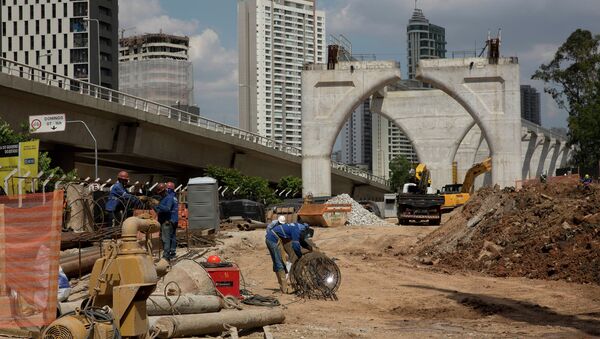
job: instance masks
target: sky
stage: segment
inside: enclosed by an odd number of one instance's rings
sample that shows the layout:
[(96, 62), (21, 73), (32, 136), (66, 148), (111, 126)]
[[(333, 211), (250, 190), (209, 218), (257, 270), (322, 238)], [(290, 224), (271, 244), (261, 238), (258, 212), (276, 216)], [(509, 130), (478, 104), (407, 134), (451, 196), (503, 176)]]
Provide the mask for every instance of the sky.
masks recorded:
[[(543, 93), (544, 84), (529, 78), (541, 64), (549, 62), (558, 48), (575, 29), (580, 28), (589, 30), (596, 34), (600, 34), (600, 0), (418, 0), (417, 5), (432, 23), (446, 28), (447, 51), (481, 50), (489, 30), (494, 37), (500, 27), (502, 31), (501, 55), (519, 57), (521, 83), (535, 86), (541, 93), (542, 125), (546, 127), (566, 127), (567, 114), (559, 109), (550, 96)], [(194, 66), (194, 94), (196, 103), (205, 117), (238, 126), (237, 0), (119, 0), (120, 27), (124, 36), (161, 31), (171, 34), (182, 34), (190, 37), (190, 59)], [(353, 54), (374, 54), (378, 60), (399, 60), (406, 76), (406, 26), (415, 6), (415, 0), (320, 0), (317, 7), (326, 12), (326, 30), (328, 35), (343, 35), (351, 41)]]

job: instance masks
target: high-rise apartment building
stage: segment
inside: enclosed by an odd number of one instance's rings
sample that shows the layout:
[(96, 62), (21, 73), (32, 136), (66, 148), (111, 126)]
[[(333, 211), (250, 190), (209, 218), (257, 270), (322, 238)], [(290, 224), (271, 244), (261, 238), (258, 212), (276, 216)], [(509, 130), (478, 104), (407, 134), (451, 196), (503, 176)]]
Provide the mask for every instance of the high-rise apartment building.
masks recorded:
[(0, 6), (1, 29), (0, 49), (2, 57), (26, 64), (39, 67), (47, 71), (116, 89), (118, 88), (118, 0), (2, 0)]
[(193, 67), (188, 57), (189, 37), (158, 33), (154, 34), (144, 34), (119, 39), (119, 75), (120, 91), (157, 102), (166, 105), (178, 107), (187, 110), (194, 105), (193, 94)]
[(294, 146), (301, 147), (301, 73), (305, 63), (325, 63), (326, 55), (325, 13), (317, 9), (316, 0), (239, 0), (238, 5), (239, 80), (239, 101), (240, 127)]
[[(407, 66), (409, 79), (415, 79), (416, 72), (416, 68), (420, 59), (428, 59), (445, 58), (446, 51), (445, 28), (430, 23), (423, 13), (421, 9), (415, 8), (407, 26), (407, 49), (408, 61)], [(389, 177), (389, 162), (400, 154), (411, 162), (418, 162), (418, 158), (410, 140), (401, 129), (384, 117), (377, 114), (373, 114), (373, 173), (380, 176)]]
[(420, 59), (432, 59), (445, 58), (446, 49), (445, 30), (444, 28), (430, 23), (423, 13), (421, 9), (415, 8), (412, 16), (409, 20), (407, 27), (407, 33), (408, 79), (414, 79), (416, 74), (416, 68)]
[(355, 165), (370, 169), (372, 168), (372, 114), (370, 110), (370, 99), (366, 99), (350, 116), (350, 117), (343, 127), (341, 133), (342, 146), (341, 151), (341, 162), (347, 164)]
[(520, 85), (521, 105), (521, 117), (524, 119), (534, 123), (541, 126), (540, 107), (540, 93), (534, 88), (528, 85)]

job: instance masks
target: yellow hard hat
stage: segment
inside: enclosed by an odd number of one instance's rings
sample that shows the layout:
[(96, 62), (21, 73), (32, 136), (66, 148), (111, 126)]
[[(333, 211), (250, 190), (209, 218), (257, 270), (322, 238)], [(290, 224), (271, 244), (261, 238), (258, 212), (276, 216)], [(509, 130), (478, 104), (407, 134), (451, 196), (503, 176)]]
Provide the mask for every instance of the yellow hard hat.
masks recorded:
[(585, 177), (587, 180), (589, 178), (589, 174), (586, 174)]

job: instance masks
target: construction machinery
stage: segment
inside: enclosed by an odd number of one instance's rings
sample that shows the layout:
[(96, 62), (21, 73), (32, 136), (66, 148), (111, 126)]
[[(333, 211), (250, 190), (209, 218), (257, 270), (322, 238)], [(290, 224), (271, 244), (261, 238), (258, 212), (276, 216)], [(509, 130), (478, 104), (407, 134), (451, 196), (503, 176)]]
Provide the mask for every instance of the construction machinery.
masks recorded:
[(397, 215), (399, 224), (405, 224), (411, 221), (427, 221), (431, 225), (439, 225), (441, 221), (441, 207), (444, 202), (444, 197), (438, 194), (434, 193), (431, 187), (431, 182), (430, 173), (425, 164), (418, 164), (415, 168), (411, 170), (411, 182), (403, 185), (402, 192), (398, 192), (397, 203)]
[(148, 337), (150, 328), (146, 308), (147, 299), (155, 289), (159, 277), (165, 274), (169, 264), (163, 260), (156, 266), (148, 250), (140, 245), (137, 240), (138, 231), (145, 233), (153, 233), (158, 231), (159, 225), (156, 220), (131, 217), (123, 222), (120, 242), (107, 243), (104, 250), (104, 255), (96, 261), (89, 279), (89, 297), (82, 307), (74, 312), (57, 319), (46, 328), (43, 334), (42, 338), (65, 338), (82, 339), (87, 338), (102, 339), (126, 337), (132, 337), (137, 338)]
[(472, 166), (466, 173), (462, 184), (451, 184), (443, 186), (441, 192), (444, 198), (444, 203), (442, 207), (443, 210), (450, 210), (463, 205), (468, 201), (472, 192), (475, 179), (482, 174), (488, 172), (492, 169), (492, 158), (488, 157), (483, 161)]

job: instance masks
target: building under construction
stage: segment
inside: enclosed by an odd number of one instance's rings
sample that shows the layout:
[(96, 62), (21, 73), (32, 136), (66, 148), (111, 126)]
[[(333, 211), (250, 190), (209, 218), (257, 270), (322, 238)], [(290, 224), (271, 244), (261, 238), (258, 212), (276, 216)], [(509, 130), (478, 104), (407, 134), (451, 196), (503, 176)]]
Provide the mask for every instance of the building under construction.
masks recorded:
[(189, 38), (185, 36), (178, 36), (159, 33), (133, 36), (119, 39), (119, 72), (120, 90), (129, 94), (192, 112), (199, 113), (198, 107), (194, 107), (193, 92), (193, 67), (188, 58)]

